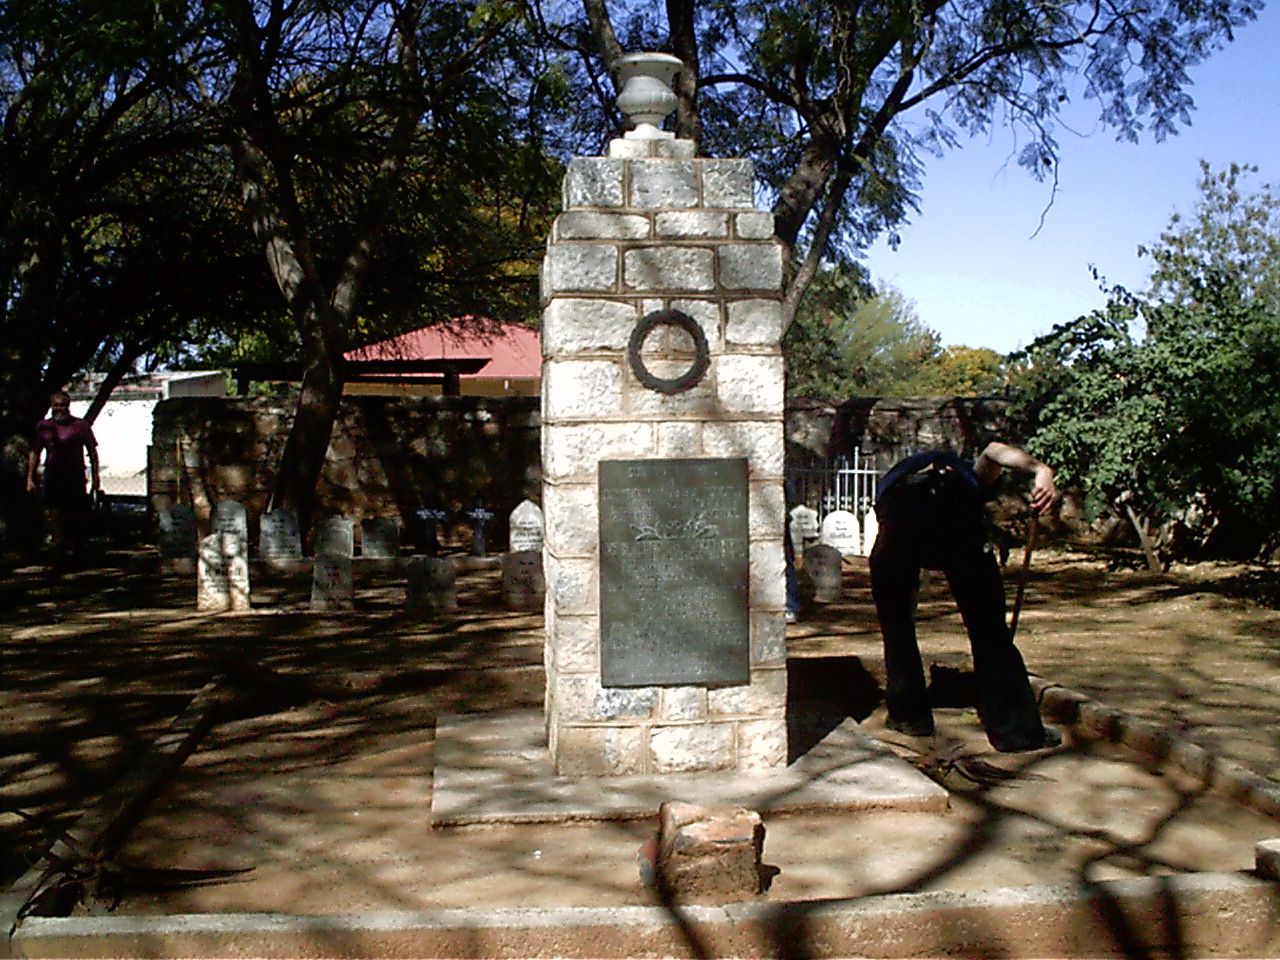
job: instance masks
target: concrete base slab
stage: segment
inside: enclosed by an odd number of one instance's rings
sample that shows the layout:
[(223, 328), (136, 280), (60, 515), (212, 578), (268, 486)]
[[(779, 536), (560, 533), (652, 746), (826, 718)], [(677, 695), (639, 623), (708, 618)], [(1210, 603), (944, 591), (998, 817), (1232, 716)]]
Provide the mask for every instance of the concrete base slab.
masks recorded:
[(572, 779), (555, 775), (546, 744), (542, 712), (523, 710), (495, 714), (441, 717), (437, 725), (431, 821), (433, 828), (481, 824), (643, 819), (656, 816), (660, 804), (671, 799), (711, 805), (739, 805), (764, 813), (824, 809), (946, 811), (948, 793), (878, 742), (861, 733), (852, 719), (845, 719), (795, 762), (780, 770)]
[(1044, 957), (1164, 956), (1213, 958), (1277, 956), (1276, 884), (1237, 874), (1198, 874), (1189, 876), (1147, 877), (1081, 887), (1044, 886), (976, 893), (943, 892), (868, 897), (856, 900), (773, 904), (753, 902), (720, 906), (473, 910), (448, 910), (309, 916), (270, 914), (217, 914), (152, 917), (30, 918), (9, 943), (12, 956), (101, 958), (126, 956), (231, 958), (246, 957), (376, 957), (577, 958), (766, 957), (800, 953), (811, 958), (959, 956)]

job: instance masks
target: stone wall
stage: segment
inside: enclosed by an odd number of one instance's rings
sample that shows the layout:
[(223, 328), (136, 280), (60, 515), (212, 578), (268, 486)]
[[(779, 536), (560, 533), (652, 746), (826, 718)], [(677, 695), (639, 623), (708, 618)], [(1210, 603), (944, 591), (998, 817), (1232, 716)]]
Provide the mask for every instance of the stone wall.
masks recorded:
[[(496, 512), (490, 543), (504, 546), (506, 516), (525, 496), (540, 502), (540, 418), (536, 398), (358, 397), (345, 400), (318, 489), (317, 515), (343, 514), (356, 519), (400, 515), (405, 522), (405, 542), (419, 546), (424, 532), (411, 511), (434, 498), (451, 511), (470, 507), (479, 499)], [(180, 398), (158, 403), (154, 419), (148, 486), (151, 507), (157, 512), (181, 499), (194, 507), (201, 525), (206, 524), (212, 503), (224, 498), (243, 500), (250, 514), (251, 542), (256, 544), (258, 516), (265, 509), (293, 407), (265, 400), (230, 398)], [(1006, 438), (1007, 401), (997, 398), (860, 398), (833, 405), (801, 400), (787, 403), (787, 457), (794, 461), (821, 462), (856, 445), (881, 452), (888, 461), (900, 447), (946, 445), (973, 448), (995, 437)]]
[(886, 467), (905, 449), (927, 449), (947, 447), (961, 453), (974, 455), (991, 440), (999, 439), (1018, 444), (1024, 439), (1011, 433), (1008, 399), (997, 397), (944, 397), (880, 398), (853, 398), (837, 405), (801, 399), (788, 401), (786, 417), (789, 458), (807, 463), (820, 462), (840, 454), (848, 455), (856, 448), (878, 455)]
[[(425, 397), (421, 398), (355, 397), (343, 401), (317, 489), (315, 516), (343, 515), (358, 521), (371, 517), (400, 516), (407, 545), (425, 548), (426, 530), (414, 511), (430, 503), (457, 513), (479, 502), (496, 514), (488, 530), (490, 544), (505, 549), (507, 515), (523, 498), (539, 496), (539, 415), (535, 398)], [(213, 504), (225, 498), (243, 502), (249, 515), (250, 543), (257, 544), (259, 515), (265, 511), (293, 411), (292, 406), (259, 399), (183, 398), (157, 404), (148, 461), (148, 499), (154, 512), (180, 501), (191, 504), (204, 531)]]

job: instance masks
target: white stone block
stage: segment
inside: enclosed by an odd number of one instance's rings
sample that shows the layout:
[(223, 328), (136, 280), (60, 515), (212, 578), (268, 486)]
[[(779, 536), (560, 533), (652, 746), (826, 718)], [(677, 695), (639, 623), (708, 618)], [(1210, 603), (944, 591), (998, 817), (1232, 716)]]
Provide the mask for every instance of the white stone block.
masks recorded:
[[(643, 418), (666, 417), (713, 416), (717, 410), (717, 402), (710, 373), (706, 373), (696, 384), (685, 390), (674, 394), (666, 394), (647, 388), (638, 381), (628, 365), (626, 411), (631, 415)], [(692, 366), (692, 357), (685, 359), (673, 360), (645, 359), (645, 366), (652, 375), (665, 379), (673, 379), (685, 373)]]
[(685, 313), (698, 322), (710, 350), (714, 355), (722, 350), (721, 323), (721, 312), (720, 303), (714, 300), (677, 299), (670, 302), (671, 309)]
[(749, 536), (758, 539), (773, 539), (782, 537), (787, 517), (786, 512), (784, 489), (782, 484), (775, 481), (751, 484), (749, 492)]
[(556, 701), (560, 708), (560, 719), (570, 721), (603, 722), (619, 720), (643, 720), (653, 716), (658, 704), (658, 687), (620, 688), (603, 688), (594, 675), (562, 675), (556, 678)]
[(783, 473), (784, 457), (784, 440), (779, 410), (778, 419), (764, 422), (732, 422), (703, 424), (703, 446), (706, 457), (748, 457), (751, 475), (756, 478), (781, 477)]
[(646, 159), (654, 156), (654, 144), (660, 141), (617, 138), (610, 140), (607, 151), (608, 157), (626, 159)]
[(759, 541), (749, 544), (749, 578), (750, 604), (753, 609), (758, 608), (774, 609), (785, 607), (785, 563), (782, 541)]
[(751, 620), (751, 664), (755, 666), (784, 664), (786, 655), (785, 626), (785, 615), (781, 609), (771, 611), (758, 611), (753, 614)]
[(722, 355), (715, 363), (717, 393), (722, 410), (729, 413), (774, 413), (783, 409), (784, 397), (784, 375), (783, 360), (780, 355), (765, 356), (751, 355)]
[(544, 357), (553, 357), (602, 350), (625, 350), (631, 331), (639, 318), (635, 309), (631, 304), (611, 300), (559, 297), (552, 300), (544, 310), (541, 336)]
[(708, 711), (711, 718), (733, 716), (758, 718), (785, 716), (787, 677), (785, 668), (753, 670), (750, 683), (745, 685), (712, 688), (708, 690)]
[(674, 292), (691, 291), (709, 291), (715, 288), (714, 267), (714, 253), (710, 248), (692, 247), (650, 247), (625, 251), (623, 259), (623, 281), (628, 289), (643, 291), (661, 290)]
[(701, 424), (697, 422), (677, 421), (656, 424), (657, 432), (657, 456), (665, 458), (680, 458), (697, 457), (702, 455)]
[(553, 752), (557, 774), (574, 777), (599, 776), (619, 776), (639, 773), (643, 770), (645, 753), (644, 728), (640, 726), (585, 726), (566, 724), (556, 724)]
[(552, 663), (557, 673), (572, 673), (599, 674), (599, 621), (597, 617), (583, 616), (557, 616), (547, 627), (548, 639), (552, 652)]
[(721, 285), (727, 290), (752, 290), (775, 291), (781, 288), (783, 274), (782, 247), (776, 243), (722, 245), (718, 249), (719, 275)]
[(541, 428), (543, 476), (549, 480), (564, 480), (576, 477), (593, 480), (598, 462), (602, 459), (632, 459), (652, 456), (655, 452), (652, 425), (644, 424), (599, 422), (574, 425), (547, 424)]
[(548, 549), (557, 557), (576, 556), (593, 556), (597, 550), (598, 530), (598, 514), (595, 488), (589, 485), (544, 484), (544, 513), (546, 525), (545, 540)]
[(613, 292), (617, 287), (618, 249), (611, 245), (580, 243), (563, 243), (551, 245), (547, 252), (543, 277), (543, 300), (564, 292)]
[(642, 215), (607, 212), (572, 210), (560, 214), (554, 222), (552, 236), (554, 240), (583, 239), (646, 239), (650, 234), (650, 220)]
[(545, 362), (543, 366), (544, 395), (543, 416), (551, 421), (557, 418), (575, 418), (609, 416), (622, 410), (622, 373), (620, 363), (604, 360), (562, 360)]
[(735, 224), (736, 234), (739, 239), (750, 240), (764, 240), (773, 238), (775, 229), (773, 213), (763, 211), (750, 211), (737, 214), (735, 218)]
[(566, 210), (583, 207), (622, 207), (624, 202), (623, 175), (625, 161), (621, 159), (590, 157), (577, 157), (570, 160), (563, 186), (563, 205)]
[(580, 615), (595, 615), (597, 611), (598, 584), (595, 559), (568, 558), (554, 555), (549, 550), (544, 553), (544, 569), (547, 581), (548, 605), (556, 616)]
[(663, 687), (659, 715), (660, 719), (670, 721), (685, 721), (704, 720), (707, 716), (707, 690), (701, 687)]
[(631, 177), (630, 206), (639, 209), (686, 208), (697, 206), (698, 201), (698, 187), (695, 161), (689, 160), (656, 160), (635, 160), (631, 162)]
[(655, 216), (655, 233), (660, 238), (687, 239), (719, 239), (728, 237), (729, 214), (724, 211), (689, 210), (660, 212)]
[(735, 765), (735, 731), (732, 723), (694, 724), (657, 727), (652, 730), (649, 744), (651, 768), (659, 773), (727, 769)]
[(697, 153), (693, 140), (683, 139), (672, 139), (668, 140), (650, 141), (653, 145), (653, 152), (656, 157), (672, 159), (693, 159)]
[(738, 768), (744, 770), (770, 769), (785, 766), (788, 756), (788, 739), (785, 719), (770, 719), (743, 721), (738, 724)]
[(752, 162), (742, 159), (701, 160), (703, 188), (703, 205), (708, 208), (733, 209), (750, 209), (754, 207), (754, 178)]
[(770, 345), (779, 343), (782, 335), (782, 307), (779, 300), (752, 299), (730, 302), (727, 309), (726, 341), (731, 344), (754, 345)]

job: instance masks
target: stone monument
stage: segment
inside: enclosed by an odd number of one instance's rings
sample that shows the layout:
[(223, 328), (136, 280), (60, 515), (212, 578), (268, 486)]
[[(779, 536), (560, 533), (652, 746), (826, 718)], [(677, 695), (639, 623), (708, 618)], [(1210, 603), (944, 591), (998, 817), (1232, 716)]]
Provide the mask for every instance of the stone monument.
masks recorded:
[(666, 54), (634, 54), (620, 59), (621, 105), (633, 128), (610, 144), (608, 156), (571, 159), (564, 183), (564, 208), (554, 225), (543, 266), (543, 485), (548, 741), (557, 772), (574, 776), (778, 767), (787, 762), (783, 531), (782, 247), (773, 236), (772, 216), (754, 207), (754, 174), (749, 160), (696, 158), (693, 143), (656, 129), (676, 103), (668, 85), (682, 63)]

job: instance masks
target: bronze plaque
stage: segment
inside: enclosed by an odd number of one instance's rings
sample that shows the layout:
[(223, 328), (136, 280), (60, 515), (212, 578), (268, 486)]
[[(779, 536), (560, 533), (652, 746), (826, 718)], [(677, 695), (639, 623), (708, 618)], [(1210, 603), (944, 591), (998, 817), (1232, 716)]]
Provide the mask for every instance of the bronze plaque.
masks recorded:
[(599, 462), (601, 682), (606, 687), (665, 685), (727, 685), (749, 681), (748, 538), (748, 472), (746, 459), (657, 459), (637, 461), (603, 461)]

